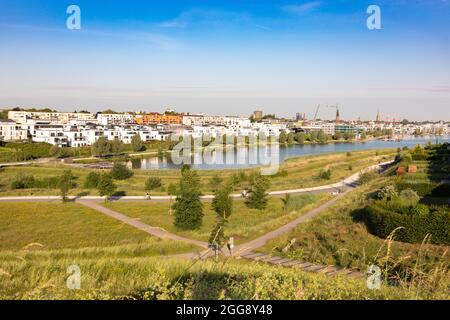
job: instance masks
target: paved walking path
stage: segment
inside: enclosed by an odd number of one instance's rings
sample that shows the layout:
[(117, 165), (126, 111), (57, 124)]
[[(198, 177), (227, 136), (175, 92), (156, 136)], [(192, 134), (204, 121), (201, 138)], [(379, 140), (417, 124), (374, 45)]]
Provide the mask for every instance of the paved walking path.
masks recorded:
[(318, 215), (333, 205), (339, 200), (353, 190), (353, 188), (351, 188), (337, 196), (329, 201), (299, 217), (283, 226), (247, 243), (240, 245), (236, 247), (235, 252), (240, 255), (244, 254), (250, 251), (254, 250), (263, 246), (270, 240), (278, 237), (291, 231), (295, 228), (300, 224), (304, 222), (309, 220)]

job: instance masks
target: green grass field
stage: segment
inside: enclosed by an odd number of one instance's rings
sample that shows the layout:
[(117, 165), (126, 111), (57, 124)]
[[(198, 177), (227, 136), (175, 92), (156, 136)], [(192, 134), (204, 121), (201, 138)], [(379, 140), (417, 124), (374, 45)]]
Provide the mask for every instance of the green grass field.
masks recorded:
[(151, 237), (150, 235), (76, 203), (0, 203), (0, 251), (26, 252), (35, 251), (49, 251), (57, 249), (75, 249), (133, 245), (140, 244), (149, 252), (153, 250), (155, 254), (165, 252), (176, 253), (192, 251), (193, 247), (189, 245), (172, 241), (164, 241)]
[[(299, 196), (308, 200), (302, 208), (289, 212), (284, 211), (281, 199), (277, 198), (270, 198), (266, 209), (261, 211), (247, 208), (243, 201), (233, 201), (233, 207), (234, 209), (226, 228), (226, 234), (235, 238), (236, 243), (242, 243), (260, 236), (285, 224), (306, 212), (329, 200), (332, 196), (325, 194), (320, 195), (306, 196)], [(199, 230), (191, 231), (180, 230), (173, 226), (173, 222), (174, 216), (169, 214), (169, 203), (118, 202), (109, 202), (102, 205), (131, 217), (136, 218), (150, 225), (160, 227), (170, 232), (189, 238), (207, 241), (216, 222), (216, 214), (211, 208), (211, 203), (208, 202), (204, 203), (204, 212), (203, 225)]]
[[(396, 151), (390, 148), (385, 150), (352, 152), (349, 156), (345, 153), (339, 153), (300, 157), (286, 160), (280, 167), (280, 171), (286, 174), (271, 177), (271, 190), (279, 190), (312, 187), (337, 182), (357, 172), (361, 169), (380, 162), (393, 159)], [(46, 177), (62, 175), (64, 170), (71, 169), (76, 178), (77, 188), (70, 191), (70, 195), (97, 195), (97, 189), (84, 189), (83, 187), (87, 174), (93, 169), (88, 169), (77, 166), (70, 166), (56, 163), (43, 165), (33, 165), (25, 167), (6, 167), (0, 174), (0, 196), (51, 195), (58, 195), (60, 190), (47, 188), (39, 189), (10, 190), (11, 181), (20, 173), (30, 174), (39, 179)], [(114, 182), (118, 185), (118, 191), (126, 195), (146, 195), (145, 182), (149, 177), (158, 177), (162, 179), (163, 187), (149, 192), (153, 195), (167, 195), (166, 189), (169, 184), (177, 184), (180, 178), (180, 170), (134, 170), (134, 176), (127, 180)], [(210, 182), (214, 175), (219, 175), (222, 179), (226, 179), (239, 172), (239, 170), (200, 170), (199, 174), (202, 182), (202, 192), (207, 195), (212, 193)], [(318, 179), (319, 171), (331, 169), (331, 176), (330, 180)], [(248, 186), (248, 182), (244, 181), (236, 186), (236, 192)], [(248, 175), (259, 170), (257, 169), (247, 169), (242, 171)]]
[[(174, 299), (238, 299), (249, 300), (288, 299), (306, 300), (329, 299), (448, 299), (447, 293), (440, 291), (418, 291), (406, 288), (383, 285), (380, 290), (368, 290), (364, 279), (353, 279), (306, 273), (298, 270), (247, 262), (240, 260), (228, 260), (217, 263), (210, 261), (201, 261), (194, 264), (189, 260), (150, 258), (146, 257), (130, 258), (103, 255), (99, 258), (92, 258), (77, 260), (63, 258), (53, 259), (45, 257), (32, 263), (21, 260), (4, 260), (0, 252), (0, 299), (157, 299), (163, 300)], [(81, 290), (69, 290), (66, 285), (67, 277), (67, 267), (75, 263), (81, 268)]]

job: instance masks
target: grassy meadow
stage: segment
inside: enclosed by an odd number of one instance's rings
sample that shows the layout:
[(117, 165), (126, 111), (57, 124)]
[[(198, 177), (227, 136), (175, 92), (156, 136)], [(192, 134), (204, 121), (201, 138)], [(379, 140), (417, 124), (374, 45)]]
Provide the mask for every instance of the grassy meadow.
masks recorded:
[(272, 266), (239, 260), (223, 260), (217, 263), (210, 261), (201, 261), (194, 264), (192, 261), (169, 258), (163, 259), (156, 257), (137, 257), (133, 258), (102, 255), (98, 258), (88, 258), (75, 261), (81, 269), (81, 290), (69, 290), (66, 286), (67, 276), (66, 267), (74, 263), (73, 259), (61, 258), (56, 260), (43, 256), (31, 263), (26, 260), (12, 259), (5, 260), (0, 252), (0, 266), (2, 281), (0, 281), (0, 298), (5, 299), (133, 299), (158, 300), (181, 299), (243, 299), (248, 300), (289, 299), (293, 300), (344, 299), (447, 299), (445, 293), (438, 291), (416, 291), (401, 287), (382, 286), (380, 290), (369, 290), (364, 279), (353, 279), (341, 277), (328, 277), (324, 275), (306, 273), (299, 270)]
[(155, 252), (171, 251), (177, 253), (193, 250), (192, 246), (182, 243), (172, 243), (154, 238), (148, 234), (98, 212), (75, 203), (0, 203), (0, 252), (21, 252), (25, 253), (45, 251), (52, 252), (52, 250), (91, 248), (121, 246), (141, 244), (154, 247)]
[[(304, 201), (294, 210), (284, 210), (281, 198), (270, 198), (266, 209), (262, 210), (250, 209), (246, 207), (244, 201), (233, 201), (233, 212), (226, 227), (226, 232), (228, 236), (233, 236), (236, 243), (242, 243), (258, 237), (283, 225), (329, 200), (333, 196), (326, 194), (318, 195), (303, 195), (292, 197)], [(136, 218), (150, 225), (160, 227), (170, 232), (178, 234), (188, 238), (207, 241), (213, 228), (216, 223), (216, 213), (212, 210), (210, 201), (204, 203), (204, 211), (203, 224), (201, 228), (197, 230), (187, 231), (177, 229), (173, 224), (174, 216), (169, 213), (170, 203), (118, 202), (109, 202), (102, 205), (131, 217)]]
[[(281, 164), (279, 174), (271, 176), (271, 190), (293, 189), (317, 186), (337, 182), (355, 173), (364, 168), (382, 161), (392, 160), (396, 151), (392, 149), (374, 151), (360, 151), (348, 153), (338, 153), (291, 158)], [(64, 170), (71, 169), (73, 174), (76, 178), (77, 187), (70, 191), (70, 195), (98, 195), (97, 190), (84, 188), (84, 183), (89, 172), (93, 170), (74, 165), (66, 165), (56, 162), (52, 164), (32, 165), (24, 167), (5, 167), (0, 173), (0, 196), (53, 195), (58, 195), (60, 190), (49, 188), (19, 189), (11, 190), (11, 183), (19, 173), (25, 175), (33, 175), (36, 179), (40, 179), (62, 175)], [(153, 195), (167, 195), (167, 187), (171, 184), (177, 184), (180, 178), (180, 170), (134, 170), (134, 176), (126, 180), (115, 181), (118, 193), (125, 195), (146, 195), (145, 182), (149, 177), (159, 177), (162, 181), (162, 187), (149, 191)], [(199, 170), (202, 186), (202, 194), (211, 194), (215, 185), (211, 184), (212, 178), (216, 175), (223, 179), (229, 179), (234, 175), (243, 174), (247, 176), (259, 169), (247, 169), (243, 170)], [(331, 173), (330, 179), (319, 179), (319, 173), (330, 168)], [(249, 185), (245, 180), (236, 185), (236, 191), (240, 191)]]

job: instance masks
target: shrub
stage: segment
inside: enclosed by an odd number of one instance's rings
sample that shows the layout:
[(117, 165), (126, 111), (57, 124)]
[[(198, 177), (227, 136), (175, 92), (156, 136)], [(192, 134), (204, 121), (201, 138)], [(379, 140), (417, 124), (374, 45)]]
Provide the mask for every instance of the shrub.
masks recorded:
[(402, 201), (406, 204), (413, 205), (418, 203), (420, 199), (420, 198), (414, 190), (410, 189), (406, 189), (401, 191), (399, 196)]
[(380, 189), (377, 193), (377, 198), (381, 200), (384, 200), (389, 201), (394, 199), (399, 196), (394, 186), (392, 185), (387, 185)]
[(11, 189), (25, 189), (34, 188), (35, 182), (35, 178), (31, 175), (24, 175), (20, 173), (19, 173), (11, 183)]
[(359, 184), (363, 185), (368, 183), (374, 179), (378, 176), (375, 171), (371, 171), (369, 172), (365, 172), (361, 174), (358, 183), (359, 181)]
[(111, 173), (113, 179), (120, 180), (125, 180), (131, 178), (133, 175), (133, 171), (129, 169), (128, 168), (125, 164), (117, 162), (115, 163), (114, 164)]
[(411, 243), (421, 243), (428, 234), (431, 235), (431, 242), (437, 244), (450, 244), (450, 212), (444, 207), (436, 207), (431, 210), (426, 206), (421, 204), (415, 206), (405, 207), (398, 207), (396, 211), (394, 207), (387, 204), (381, 201), (365, 208), (367, 226), (370, 232), (380, 237), (385, 238), (395, 229), (402, 227), (396, 234), (396, 240)]
[(162, 186), (162, 182), (161, 178), (157, 177), (151, 177), (147, 179), (145, 185), (145, 190), (153, 190), (161, 187)]
[(101, 176), (96, 172), (90, 172), (87, 176), (84, 184), (84, 188), (91, 189), (96, 189), (100, 180)]
[(321, 170), (318, 175), (318, 178), (321, 179), (326, 180), (330, 180), (331, 178), (331, 170), (329, 169), (327, 170)]

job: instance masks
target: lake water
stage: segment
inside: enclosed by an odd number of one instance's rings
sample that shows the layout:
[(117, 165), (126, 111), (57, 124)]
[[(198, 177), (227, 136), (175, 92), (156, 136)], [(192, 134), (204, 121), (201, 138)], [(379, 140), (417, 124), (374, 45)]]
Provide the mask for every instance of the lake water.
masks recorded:
[[(201, 152), (179, 159), (170, 156), (161, 158), (155, 157), (140, 159), (133, 159), (130, 163), (133, 169), (151, 170), (160, 169), (175, 169), (181, 167), (181, 162), (190, 164), (192, 168), (200, 170), (240, 169), (258, 166), (266, 166), (275, 162), (281, 163), (286, 159), (294, 157), (329, 153), (359, 151), (362, 150), (370, 150), (392, 148), (413, 147), (419, 144), (425, 145), (429, 141), (435, 143), (437, 138), (431, 137), (410, 138), (399, 141), (389, 141), (375, 140), (364, 142), (338, 143), (284, 146), (276, 147), (267, 146), (257, 147), (242, 147), (223, 149), (210, 150), (203, 153)], [(439, 137), (439, 142), (450, 142), (450, 137)]]

